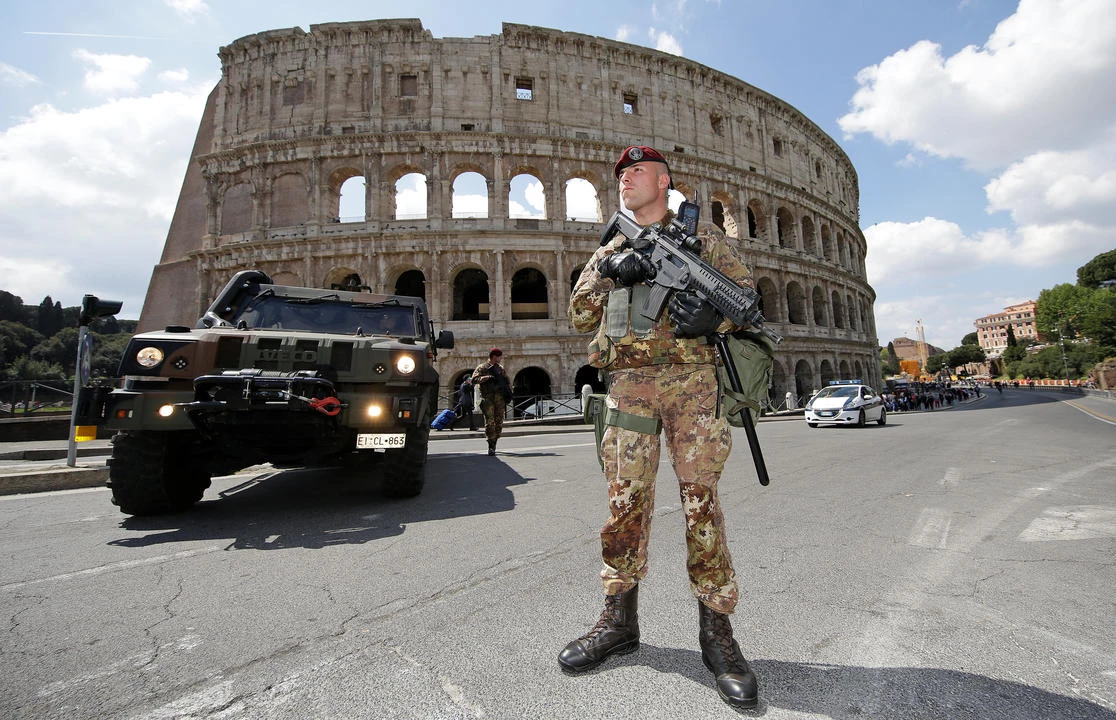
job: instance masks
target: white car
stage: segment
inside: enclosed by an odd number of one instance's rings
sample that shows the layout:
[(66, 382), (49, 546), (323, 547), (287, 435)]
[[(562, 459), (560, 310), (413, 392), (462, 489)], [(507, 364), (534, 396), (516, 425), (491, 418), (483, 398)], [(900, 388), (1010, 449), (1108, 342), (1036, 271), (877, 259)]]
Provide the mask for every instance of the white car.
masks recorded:
[(862, 428), (869, 420), (883, 426), (886, 422), (886, 410), (882, 398), (870, 387), (854, 381), (835, 381), (815, 394), (806, 404), (804, 414), (805, 421), (809, 427), (814, 428), (821, 424), (854, 425)]

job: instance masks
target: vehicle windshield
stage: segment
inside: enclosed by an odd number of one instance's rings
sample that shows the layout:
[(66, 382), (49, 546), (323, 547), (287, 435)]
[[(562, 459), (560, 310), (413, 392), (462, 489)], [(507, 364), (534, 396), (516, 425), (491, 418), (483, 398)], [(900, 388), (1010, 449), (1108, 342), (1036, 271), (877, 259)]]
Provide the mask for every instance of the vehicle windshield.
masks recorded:
[(822, 389), (816, 397), (816, 399), (825, 398), (842, 398), (857, 397), (858, 393), (858, 386), (831, 386)]
[(290, 298), (269, 294), (261, 294), (243, 306), (231, 320), (231, 324), (246, 329), (275, 329), (338, 334), (387, 335), (398, 337), (415, 337), (419, 335), (416, 331), (415, 312), (412, 306), (392, 303), (351, 303), (339, 301), (336, 295), (319, 298)]

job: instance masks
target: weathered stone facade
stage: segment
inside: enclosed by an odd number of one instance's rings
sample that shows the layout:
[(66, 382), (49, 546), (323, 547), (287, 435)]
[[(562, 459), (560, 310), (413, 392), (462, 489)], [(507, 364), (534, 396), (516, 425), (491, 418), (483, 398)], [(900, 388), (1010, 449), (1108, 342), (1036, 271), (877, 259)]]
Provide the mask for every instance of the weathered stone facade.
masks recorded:
[[(780, 400), (788, 389), (800, 396), (834, 378), (860, 378), (880, 386), (873, 292), (866, 279), (856, 172), (841, 147), (793, 107), (733, 77), (681, 57), (598, 37), (505, 23), (499, 36), (434, 39), (418, 20), (377, 20), (268, 31), (245, 37), (220, 50), (223, 76), (209, 98), (161, 261), (154, 270), (139, 328), (192, 323), (236, 269), (260, 268), (282, 282), (324, 287), (366, 285), (374, 291), (424, 295), (438, 324), (456, 332), (458, 347), (442, 357), (443, 395), (496, 344), (503, 349), (519, 395), (573, 392), (594, 375), (585, 364), (586, 337), (574, 333), (565, 316), (572, 284), (597, 245), (602, 222), (619, 206), (612, 163), (627, 144), (650, 144), (667, 154), (678, 192), (701, 200), (703, 216), (724, 228), (754, 271), (767, 319), (786, 338), (778, 350), (772, 395)], [(513, 179), (526, 174), (541, 184), (545, 197), (544, 217), (513, 217), (509, 197)], [(455, 180), (468, 172), (483, 177), (488, 211), (467, 218), (454, 211)], [(425, 216), (412, 219), (397, 212), (397, 181), (417, 172), (428, 190)], [(563, 197), (569, 181), (588, 182), (597, 198), (597, 218), (569, 219)], [(341, 187), (352, 178), (363, 179), (364, 217), (340, 218)]]

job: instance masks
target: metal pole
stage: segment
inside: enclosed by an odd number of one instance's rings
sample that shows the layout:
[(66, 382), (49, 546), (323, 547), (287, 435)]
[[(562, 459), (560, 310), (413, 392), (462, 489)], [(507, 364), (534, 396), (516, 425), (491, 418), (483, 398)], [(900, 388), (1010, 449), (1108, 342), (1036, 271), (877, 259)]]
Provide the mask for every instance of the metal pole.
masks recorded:
[(75, 365), (70, 426), (69, 430), (67, 450), (67, 466), (76, 468), (76, 459), (77, 453), (75, 436), (78, 401), (82, 380), (82, 368), (85, 339), (89, 328), (85, 325), (79, 325), (77, 360)]

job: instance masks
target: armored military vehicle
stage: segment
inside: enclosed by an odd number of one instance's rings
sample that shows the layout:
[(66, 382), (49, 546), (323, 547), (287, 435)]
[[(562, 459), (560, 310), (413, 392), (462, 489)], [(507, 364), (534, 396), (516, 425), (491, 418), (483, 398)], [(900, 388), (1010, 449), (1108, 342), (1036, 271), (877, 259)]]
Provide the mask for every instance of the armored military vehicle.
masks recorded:
[(453, 348), (453, 334), (445, 330), (436, 335), (422, 298), (277, 285), (263, 272), (251, 270), (236, 274), (193, 328), (178, 325), (132, 337), (121, 360), (119, 387), (84, 387), (80, 392), (78, 424), (94, 424), (115, 432), (108, 481), (114, 503), (126, 514), (141, 515), (186, 509), (200, 500), (212, 477), (266, 462), (282, 467), (331, 465), (371, 459), (382, 471), (382, 489), (389, 497), (417, 496), (423, 488), (431, 419), (436, 411), (439, 376), (434, 366), (438, 349)]

